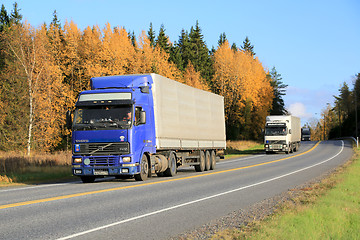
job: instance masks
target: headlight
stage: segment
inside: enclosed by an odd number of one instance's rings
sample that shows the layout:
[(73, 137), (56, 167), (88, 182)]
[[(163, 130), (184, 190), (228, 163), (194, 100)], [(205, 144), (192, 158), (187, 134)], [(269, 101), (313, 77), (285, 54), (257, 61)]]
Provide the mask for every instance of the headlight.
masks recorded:
[(286, 148), (288, 146), (285, 144), (284, 143), (283, 148)]
[(131, 162), (131, 157), (123, 157), (122, 160), (124, 162)]
[(265, 148), (268, 148), (270, 146), (267, 144), (265, 144)]
[(73, 163), (82, 163), (82, 158), (74, 158), (73, 161)]

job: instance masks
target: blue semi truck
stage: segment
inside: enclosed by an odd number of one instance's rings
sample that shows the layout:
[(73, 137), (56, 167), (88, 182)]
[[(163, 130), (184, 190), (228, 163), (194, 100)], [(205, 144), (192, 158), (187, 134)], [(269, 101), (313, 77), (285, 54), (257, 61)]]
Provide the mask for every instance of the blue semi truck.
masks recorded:
[(212, 93), (197, 89), (153, 73), (149, 74), (96, 77), (90, 80), (91, 89), (80, 93), (73, 112), (67, 111), (67, 125), (72, 131), (72, 167), (73, 175), (81, 177), (84, 183), (94, 182), (96, 177), (114, 176), (118, 178), (134, 178), (139, 181), (143, 181), (155, 174), (159, 176), (174, 176), (179, 166), (194, 166), (195, 170), (200, 172), (214, 169), (226, 146), (224, 107), (223, 97)]

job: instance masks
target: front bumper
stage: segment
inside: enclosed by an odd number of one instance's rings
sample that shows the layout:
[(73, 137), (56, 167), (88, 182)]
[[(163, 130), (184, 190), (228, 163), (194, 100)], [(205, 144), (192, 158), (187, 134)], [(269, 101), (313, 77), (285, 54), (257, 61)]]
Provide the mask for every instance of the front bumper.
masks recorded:
[(285, 152), (289, 150), (289, 147), (285, 144), (265, 144), (264, 147), (265, 151), (283, 151)]
[[(72, 171), (73, 175), (78, 176), (107, 176), (130, 175), (134, 175), (140, 173), (140, 168), (139, 163), (125, 162), (125, 163), (121, 160), (129, 155), (125, 156), (73, 156)], [(81, 161), (78, 162), (74, 161), (77, 159)]]
[(134, 175), (138, 173), (139, 173), (139, 171), (138, 166), (134, 166), (110, 167), (90, 167), (74, 166), (73, 165), (72, 170), (73, 175), (78, 176), (108, 176), (129, 175)]

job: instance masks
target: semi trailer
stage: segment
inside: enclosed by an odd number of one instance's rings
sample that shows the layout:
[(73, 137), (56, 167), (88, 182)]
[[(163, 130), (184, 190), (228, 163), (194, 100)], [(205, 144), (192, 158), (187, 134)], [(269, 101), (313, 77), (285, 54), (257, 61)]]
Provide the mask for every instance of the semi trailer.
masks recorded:
[(265, 131), (264, 142), (264, 148), (266, 153), (276, 152), (280, 152), (291, 153), (296, 151), (300, 148), (301, 133), (300, 118), (293, 116), (272, 115), (274, 116), (267, 116), (266, 119)]
[(224, 107), (224, 97), (215, 94), (188, 86), (160, 75), (151, 73), (147, 74), (95, 77), (90, 80), (91, 90), (87, 90), (80, 93), (75, 106), (75, 111), (67, 111), (67, 122), (68, 128), (72, 129), (72, 174), (81, 178), (83, 182), (94, 182), (96, 177), (114, 176), (118, 178), (134, 178), (139, 181), (143, 181), (155, 174), (159, 176), (175, 176), (178, 167), (185, 166), (193, 166), (196, 171), (200, 172), (214, 169), (226, 146)]

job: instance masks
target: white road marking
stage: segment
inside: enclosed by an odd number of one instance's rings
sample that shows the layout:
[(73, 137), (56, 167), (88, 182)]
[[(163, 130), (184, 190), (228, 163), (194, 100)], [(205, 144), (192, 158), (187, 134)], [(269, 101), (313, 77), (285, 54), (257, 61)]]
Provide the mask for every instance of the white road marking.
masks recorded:
[(57, 239), (59, 240), (64, 240), (73, 238), (104, 229), (125, 223), (133, 221), (154, 215), (161, 213), (179, 208), (200, 202), (218, 197), (249, 188), (256, 186), (273, 181), (286, 177), (317, 166), (325, 163), (335, 158), (342, 152), (344, 148), (344, 143), (341, 139), (342, 145), (341, 150), (335, 155), (323, 161), (301, 169), (276, 177), (256, 183), (245, 186), (235, 189), (224, 192), (210, 196), (195, 200), (174, 206), (162, 209), (152, 212), (127, 219), (102, 226), (85, 231), (74, 234)]

